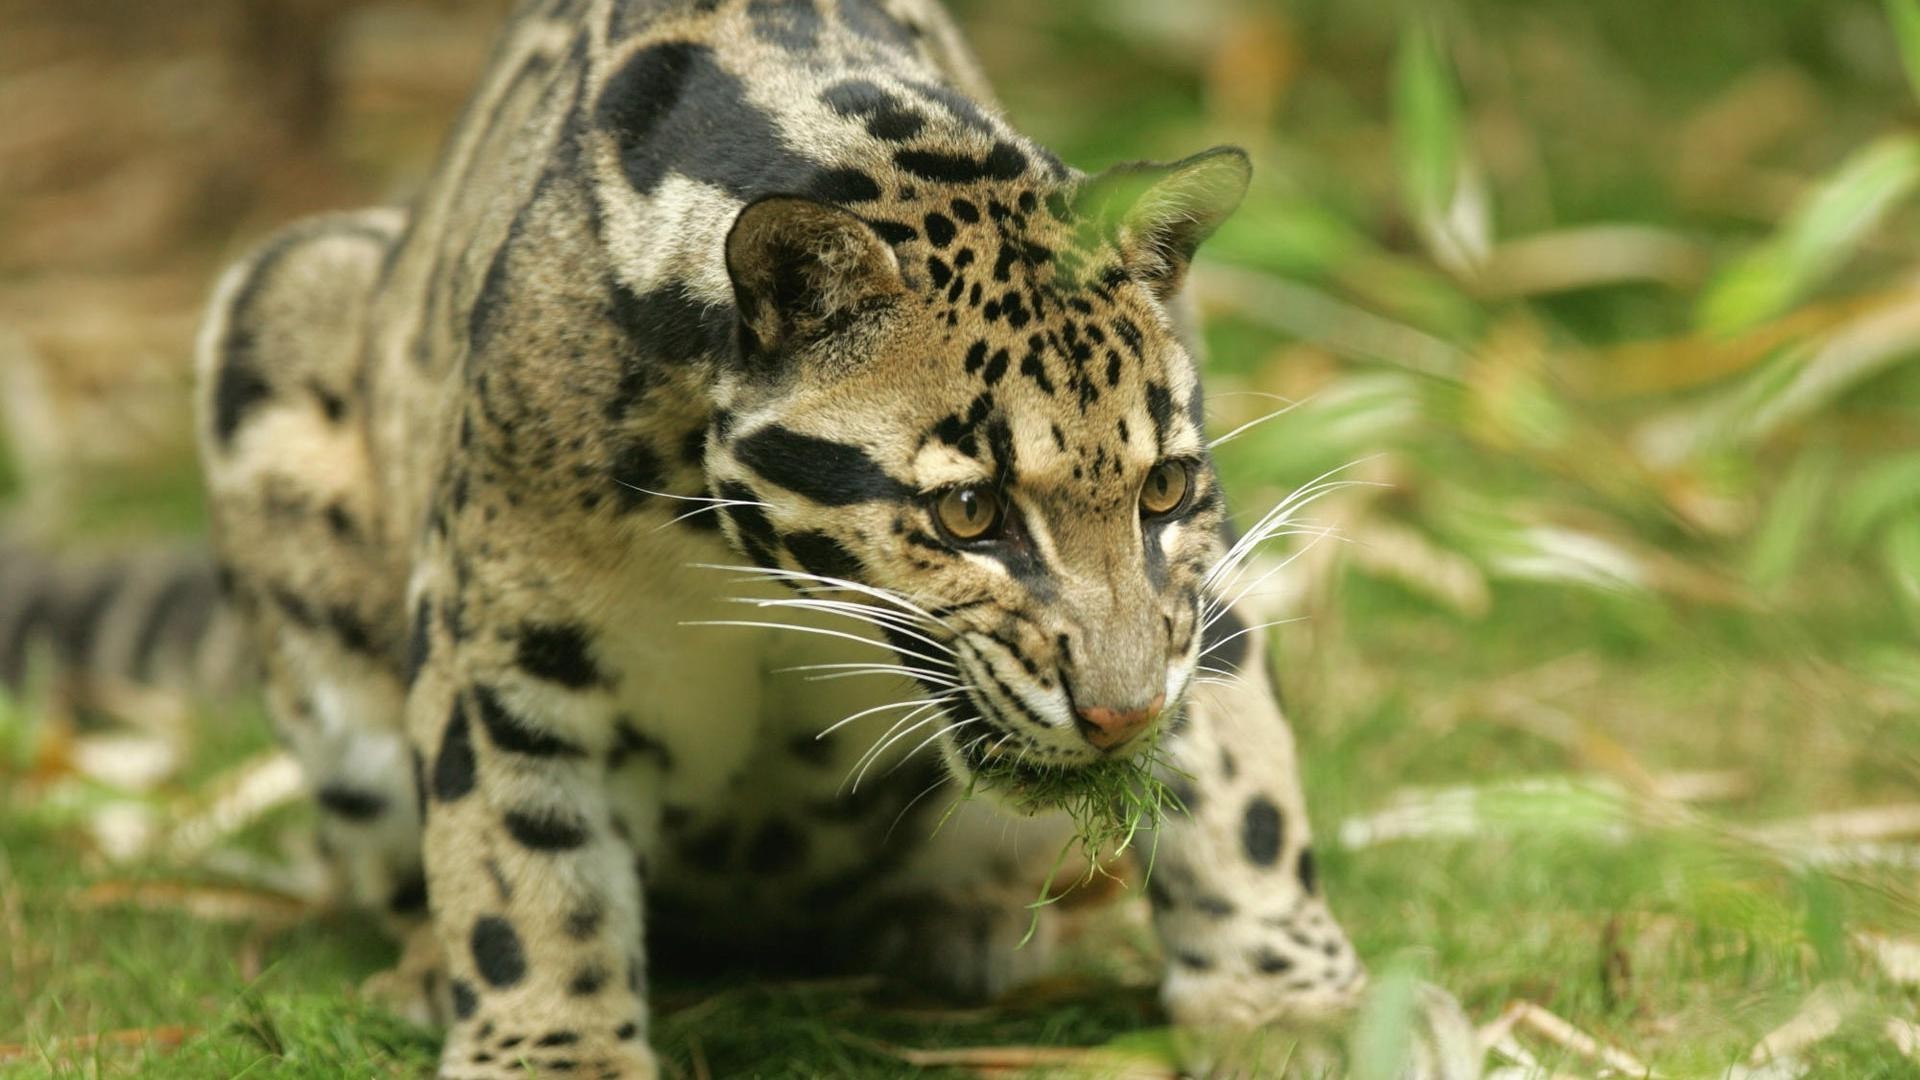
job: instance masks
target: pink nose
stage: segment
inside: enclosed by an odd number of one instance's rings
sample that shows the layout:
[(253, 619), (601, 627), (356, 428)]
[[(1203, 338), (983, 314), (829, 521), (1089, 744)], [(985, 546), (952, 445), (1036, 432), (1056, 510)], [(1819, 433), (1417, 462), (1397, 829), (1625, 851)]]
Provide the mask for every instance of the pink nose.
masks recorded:
[(1126, 710), (1121, 710), (1099, 707), (1082, 707), (1077, 710), (1082, 733), (1088, 741), (1098, 749), (1109, 750), (1123, 744), (1144, 730), (1159, 713), (1164, 704), (1164, 692), (1145, 707)]

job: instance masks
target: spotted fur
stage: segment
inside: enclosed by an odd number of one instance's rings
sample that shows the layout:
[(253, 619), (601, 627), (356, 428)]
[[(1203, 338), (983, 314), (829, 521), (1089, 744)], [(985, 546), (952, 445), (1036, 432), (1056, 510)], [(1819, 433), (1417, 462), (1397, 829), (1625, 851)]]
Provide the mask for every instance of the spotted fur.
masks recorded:
[[(1187, 260), (1243, 194), (1249, 166), (1238, 150), (1085, 176), (1005, 124), (947, 18), (928, 0), (527, 0), (513, 17), (432, 182), (412, 208), (325, 217), (287, 229), (222, 282), (199, 351), (201, 433), (219, 548), (266, 668), (273, 721), (311, 776), (344, 880), (406, 933), (417, 985), (449, 1027), (442, 1076), (655, 1075), (646, 1040), (647, 941), (699, 957), (770, 949), (894, 963), (974, 994), (994, 992), (1042, 955), (1010, 950), (1065, 827), (1054, 815), (1011, 826), (990, 801), (970, 803), (934, 831), (957, 786), (993, 757), (1026, 769), (1077, 768), (1163, 737), (1187, 777), (1190, 813), (1166, 822), (1154, 884), (1171, 1011), (1184, 1022), (1253, 1024), (1345, 1005), (1361, 971), (1319, 897), (1288, 733), (1255, 663), (1232, 685), (1198, 685), (1201, 660), (1231, 665), (1261, 646), (1211, 600), (1225, 508), (1199, 427), (1200, 383), (1175, 317)], [(962, 487), (1004, 499), (1006, 531), (978, 544), (942, 532), (936, 501)], [(1143, 515), (1139, 495), (1150, 471), (1172, 462), (1191, 485), (1178, 509)], [(1089, 729), (1124, 715), (1136, 721), (1110, 750)]]

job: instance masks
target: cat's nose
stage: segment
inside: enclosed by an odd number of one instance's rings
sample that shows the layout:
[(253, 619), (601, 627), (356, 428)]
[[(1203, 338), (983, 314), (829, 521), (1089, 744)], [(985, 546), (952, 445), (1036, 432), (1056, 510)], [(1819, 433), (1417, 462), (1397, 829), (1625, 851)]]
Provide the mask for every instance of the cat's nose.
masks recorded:
[(1125, 743), (1147, 728), (1164, 706), (1165, 696), (1162, 692), (1145, 706), (1123, 709), (1087, 706), (1077, 708), (1078, 726), (1084, 737), (1095, 747), (1102, 750), (1110, 750)]

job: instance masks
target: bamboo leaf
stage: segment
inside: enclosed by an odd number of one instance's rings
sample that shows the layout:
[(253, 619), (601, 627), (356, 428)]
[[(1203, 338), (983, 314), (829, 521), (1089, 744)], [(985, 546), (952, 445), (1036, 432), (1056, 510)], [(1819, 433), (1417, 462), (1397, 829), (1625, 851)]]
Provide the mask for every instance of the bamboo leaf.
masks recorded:
[(1697, 308), (1697, 321), (1704, 331), (1717, 335), (1733, 334), (1782, 313), (1842, 265), (1862, 240), (1920, 181), (1920, 141), (1905, 135), (1886, 137), (1851, 156), (1803, 200), (1775, 235), (1724, 270), (1706, 290)]
[(1886, 6), (1908, 80), (1916, 95), (1920, 97), (1920, 0), (1887, 0)]
[(1749, 581), (1761, 589), (1773, 588), (1788, 580), (1800, 564), (1825, 509), (1825, 494), (1832, 486), (1837, 463), (1833, 455), (1825, 450), (1818, 450), (1802, 456), (1771, 499), (1747, 557), (1746, 574)]
[(1878, 527), (1899, 512), (1920, 513), (1920, 453), (1911, 453), (1893, 457), (1870, 466), (1841, 493), (1835, 506), (1834, 531), (1841, 542), (1851, 547), (1864, 543)]
[(1440, 40), (1430, 27), (1423, 25), (1410, 29), (1402, 40), (1396, 62), (1394, 93), (1396, 138), (1402, 186), (1409, 208), (1420, 217), (1442, 215), (1453, 200), (1462, 157), (1462, 111)]

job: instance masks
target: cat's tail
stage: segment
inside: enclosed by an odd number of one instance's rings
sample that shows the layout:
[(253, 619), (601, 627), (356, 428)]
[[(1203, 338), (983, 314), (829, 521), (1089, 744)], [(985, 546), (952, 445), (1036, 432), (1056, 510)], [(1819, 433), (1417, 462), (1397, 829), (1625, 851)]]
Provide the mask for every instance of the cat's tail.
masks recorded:
[(209, 552), (185, 547), (149, 547), (112, 551), (54, 553), (0, 527), (0, 686), (17, 692), (44, 676), (83, 688), (122, 686), (158, 688), (209, 696), (233, 695), (253, 679), (253, 664), (239, 620), (224, 601), (217, 568)]

